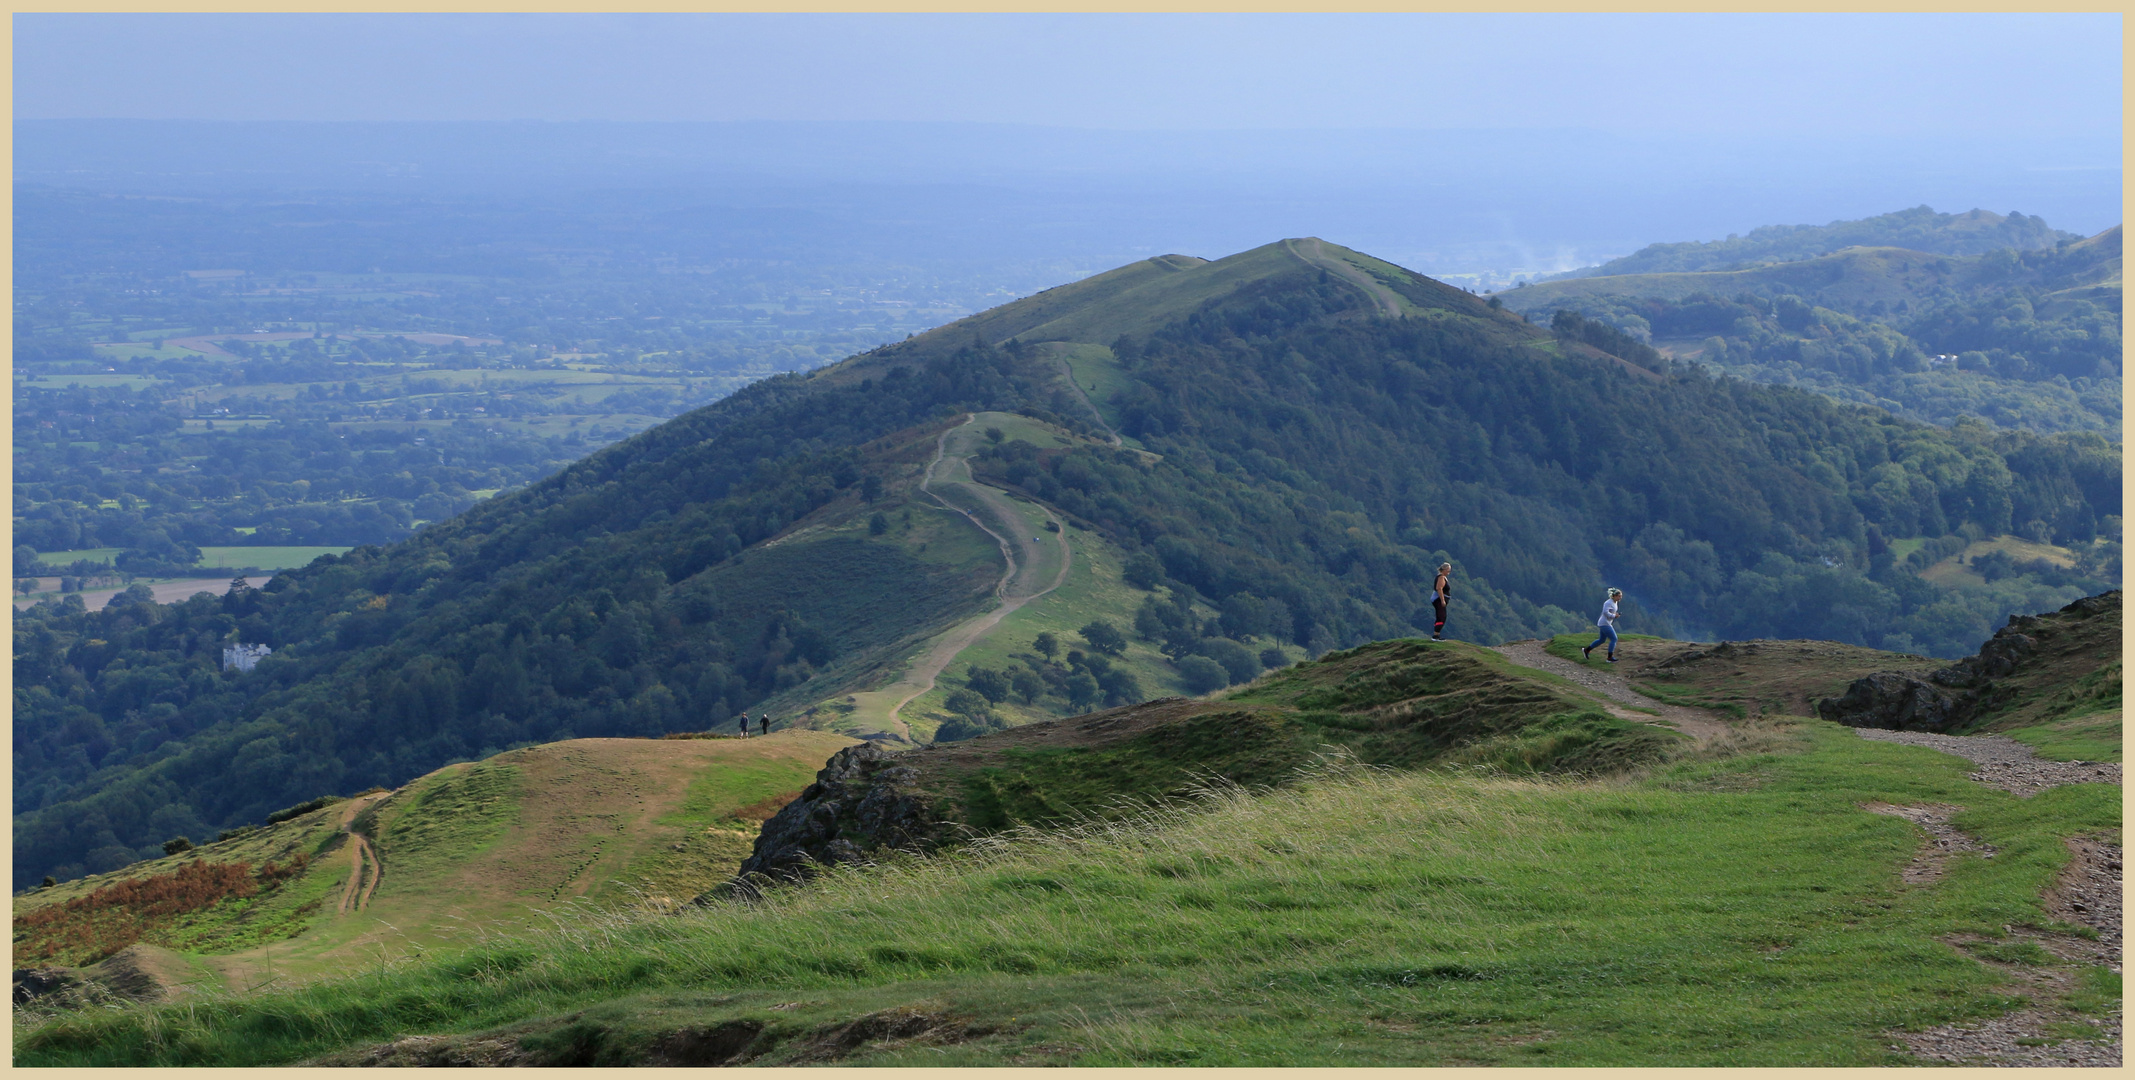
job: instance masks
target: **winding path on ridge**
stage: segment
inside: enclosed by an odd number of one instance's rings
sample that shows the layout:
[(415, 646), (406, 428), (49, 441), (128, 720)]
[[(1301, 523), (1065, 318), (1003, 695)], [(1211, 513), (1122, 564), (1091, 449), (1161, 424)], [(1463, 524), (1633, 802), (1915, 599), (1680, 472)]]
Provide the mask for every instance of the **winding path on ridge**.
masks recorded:
[(1606, 698), (1609, 711), (1620, 719), (1669, 726), (1704, 743), (1729, 731), (1727, 723), (1711, 711), (1661, 703), (1633, 690), (1627, 680), (1611, 671), (1596, 669), (1546, 653), (1543, 641), (1530, 639), (1493, 646), (1494, 650), (1517, 664), (1559, 676)]
[[(339, 823), (339, 829), (349, 837), (350, 871), (340, 899), (337, 914), (360, 912), (368, 903), (382, 876), (382, 863), (364, 835), (354, 830), (351, 824), (361, 811), (377, 799), (384, 797), (382, 793), (375, 796), (360, 796), (348, 802)], [(364, 873), (366, 859), (371, 869), (367, 882)]]
[(1285, 247), (1304, 262), (1338, 276), (1362, 289), (1385, 315), (1396, 318), (1403, 316), (1400, 300), (1392, 290), (1350, 264), (1326, 254), (1322, 242), (1316, 238), (1284, 240)]
[[(897, 681), (878, 689), (852, 695), (860, 715), (886, 706), (886, 718), (910, 737), (910, 725), (899, 716), (902, 708), (934, 688), (937, 679), (962, 651), (1013, 612), (1063, 585), (1073, 562), (1064, 526), (1055, 533), (1059, 546), (1059, 569), (1041, 588), (1037, 578), (1044, 553), (1037, 538), (1025, 540), (1020, 516), (1007, 496), (972, 479), (967, 452), (951, 452), (952, 436), (970, 432), (978, 420), (975, 414), (962, 424), (944, 431), (937, 441), (937, 453), (923, 475), (919, 489), (947, 509), (961, 514), (999, 543), (1007, 568), (993, 591), (999, 602), (989, 611), (963, 621), (937, 637)], [(1061, 525), (1050, 512), (1040, 509), (1055, 526)]]

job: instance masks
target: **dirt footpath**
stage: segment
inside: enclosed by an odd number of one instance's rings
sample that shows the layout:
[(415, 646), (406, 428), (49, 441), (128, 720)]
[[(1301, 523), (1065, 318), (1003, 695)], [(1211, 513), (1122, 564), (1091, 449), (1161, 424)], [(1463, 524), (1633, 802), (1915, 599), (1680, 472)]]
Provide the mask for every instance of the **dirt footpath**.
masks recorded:
[(1516, 664), (1562, 677), (1607, 699), (1611, 714), (1625, 720), (1669, 726), (1704, 743), (1730, 731), (1727, 722), (1711, 711), (1661, 703), (1636, 692), (1623, 677), (1612, 671), (1594, 668), (1549, 654), (1540, 640), (1531, 639), (1506, 643), (1492, 648)]

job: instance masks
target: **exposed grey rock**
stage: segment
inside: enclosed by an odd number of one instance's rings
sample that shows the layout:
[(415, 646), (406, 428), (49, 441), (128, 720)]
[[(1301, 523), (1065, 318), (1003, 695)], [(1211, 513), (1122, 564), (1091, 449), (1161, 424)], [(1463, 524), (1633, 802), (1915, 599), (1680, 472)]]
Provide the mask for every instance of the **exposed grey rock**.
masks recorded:
[(1970, 699), (1912, 676), (1887, 672), (1872, 674), (1854, 681), (1842, 697), (1821, 699), (1816, 705), (1821, 718), (1853, 727), (1938, 732), (1954, 727), (1970, 716)]
[[(1898, 673), (1876, 673), (1854, 681), (1841, 697), (1818, 700), (1817, 713), (1824, 719), (1856, 728), (1940, 732), (1959, 727), (1993, 704), (1995, 681), (2009, 676), (2042, 649), (2034, 633), (2045, 625), (2040, 616), (2015, 615), (1974, 655), (1932, 672), (1924, 679)], [(2082, 598), (2065, 606), (2056, 614), (2084, 619), (2114, 611), (2121, 601), (2118, 589), (2094, 596)]]
[(753, 892), (752, 881), (797, 881), (812, 875), (819, 866), (862, 864), (878, 849), (923, 850), (932, 847), (946, 827), (929, 796), (915, 791), (918, 772), (875, 743), (866, 743), (841, 750), (832, 756), (809, 787), (764, 824), (749, 858), (742, 865), (734, 882), (705, 896)]
[(42, 998), (77, 993), (84, 987), (84, 981), (77, 972), (61, 967), (15, 969), (13, 979), (13, 1003), (19, 1006)]

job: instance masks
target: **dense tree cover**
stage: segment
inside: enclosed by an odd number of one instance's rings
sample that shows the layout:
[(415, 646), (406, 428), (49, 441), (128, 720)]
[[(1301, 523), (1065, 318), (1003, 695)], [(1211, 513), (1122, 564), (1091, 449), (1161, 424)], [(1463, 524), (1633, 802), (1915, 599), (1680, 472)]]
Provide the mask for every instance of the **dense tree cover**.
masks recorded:
[[(1220, 606), (1237, 597), (1287, 619), (1286, 638), (1315, 649), (1402, 633), (1423, 622), (1431, 566), (1454, 560), (1464, 580), (1451, 630), (1485, 639), (1540, 635), (1580, 625), (1605, 583), (1630, 586), (1652, 630), (1820, 638), (1954, 654), (1970, 651), (2002, 615), (2064, 601), (2118, 573), (2110, 545), (2085, 575), (2049, 581), (2030, 575), (1960, 599), (1876, 562), (1890, 539), (1974, 530), (2083, 544), (2118, 531), (2120, 454), (2097, 436), (2042, 437), (1966, 424), (1947, 432), (1806, 396), (1676, 368), (1615, 329), (1572, 317), (1557, 323), (1563, 341), (1612, 347), (1664, 373), (1648, 378), (1607, 362), (1542, 356), (1504, 343), (1479, 322), (1448, 320), (1355, 323), (1279, 314), (1271, 307), (1191, 320), (1147, 340), (1114, 346), (1139, 384), (1122, 405), (1123, 431), (1164, 456), (1154, 462), (1127, 450), (1044, 451), (1012, 442), (981, 456), (981, 473), (1057, 504), (1150, 556), (1129, 566), (1129, 580), (1177, 582)], [(1322, 285), (1317, 302), (1338, 311), (1349, 295)]]
[(2043, 219), (2012, 211), (2006, 218), (1980, 209), (1961, 214), (1941, 214), (1923, 206), (1853, 221), (1839, 221), (1824, 225), (1765, 226), (1718, 241), (1651, 244), (1631, 255), (1560, 276), (1581, 277), (1735, 269), (1763, 263), (1800, 260), (1854, 246), (1884, 246), (1951, 255), (1976, 255), (2004, 247), (2022, 250), (2051, 247), (2057, 242), (2078, 237), (2049, 227)]
[(386, 543), (407, 536), (413, 521), (445, 519), (473, 504), (471, 491), (515, 486), (536, 479), (591, 449), (584, 439), (494, 432), (475, 420), (423, 430), (337, 429), (326, 421), (293, 416), (286, 422), (186, 434), (174, 411), (150, 392), (111, 388), (23, 392), (15, 402), (15, 541), (41, 552), (112, 547), (161, 554), (178, 545)]
[(1775, 280), (1733, 283), (1730, 295), (1680, 291), (1669, 279), (1625, 278), (1617, 286), (1599, 281), (1567, 296), (1510, 294), (1509, 306), (1537, 315), (1536, 303), (1603, 321), (1641, 340), (1667, 340), (1699, 361), (1756, 381), (1798, 386), (1849, 401), (1877, 405), (1907, 418), (1947, 425), (1968, 414), (2002, 426), (2044, 432), (2094, 430), (2118, 441), (2121, 422), (2121, 327), (2118, 230), (2088, 240), (2035, 250), (1997, 249), (1975, 258), (1932, 260), (1929, 274), (1902, 260), (1876, 282), (1855, 281), (1835, 265), (1825, 286)]
[[(883, 544), (742, 552), (829, 501), (866, 499), (868, 462), (855, 448), (877, 436), (968, 409), (1014, 408), (1047, 395), (1010, 353), (967, 346), (857, 384), (829, 387), (803, 377), (778, 377), (616, 447), (515, 495), (499, 497), (390, 549), (366, 547), (276, 576), (266, 588), (168, 606), (124, 604), (100, 613), (48, 601), (17, 619), (15, 751), (18, 865), (77, 872), (123, 865), (173, 833), (203, 835), (322, 791), (399, 783), (449, 760), (570, 736), (645, 735), (706, 726), (800, 681), (858, 646), (892, 640), (981, 597), (986, 587)], [(221, 645), (231, 640), (265, 643), (277, 651), (242, 678), (218, 671)], [(873, 602), (894, 592), (910, 598), (893, 606)]]
[[(1316, 650), (1414, 632), (1437, 561), (1458, 566), (1454, 635), (1493, 640), (1583, 626), (1606, 584), (1631, 588), (1648, 627), (1817, 636), (1963, 652), (2001, 615), (2087, 590), (2018, 572), (1973, 592), (1940, 590), (1896, 570), (1889, 541), (1972, 529), (2071, 541), (2118, 528), (2119, 453), (2101, 440), (1924, 427), (1794, 392), (1672, 368), (1611, 327), (1564, 324), (1551, 336), (1468, 295), (1418, 282), (1392, 283), (1426, 312), (1400, 321), (1376, 319), (1355, 287), (1314, 270), (1247, 285), (1154, 333), (1115, 344), (1130, 387), (1112, 398), (1122, 432), (1147, 448), (1042, 449), (1007, 439), (973, 461), (978, 474), (1046, 501), (1127, 549), (1127, 579), (1149, 591), (1133, 627), (1208, 686), (1248, 678), (1271, 659), (1252, 642), (1276, 637)], [(1074, 428), (1086, 417), (1049, 354), (1012, 341), (998, 348), (943, 333), (877, 350), (834, 372), (770, 378), (387, 548), (365, 547), (276, 577), (268, 588), (167, 606), (131, 603), (99, 613), (44, 603), (16, 623), (17, 875), (114, 867), (176, 834), (204, 835), (322, 792), (398, 783), (440, 764), (533, 740), (699, 728), (981, 602), (990, 585), (873, 538), (758, 544), (837, 501), (856, 520), (897, 511), (899, 454), (965, 410), (1018, 410)], [(1106, 657), (1120, 642), (1093, 622), (1076, 642), (1034, 641), (1032, 660), (968, 677), (959, 724), (983, 731), (994, 692), (1087, 707), (1140, 693)], [(219, 672), (219, 647), (235, 639), (276, 648), (250, 675)]]

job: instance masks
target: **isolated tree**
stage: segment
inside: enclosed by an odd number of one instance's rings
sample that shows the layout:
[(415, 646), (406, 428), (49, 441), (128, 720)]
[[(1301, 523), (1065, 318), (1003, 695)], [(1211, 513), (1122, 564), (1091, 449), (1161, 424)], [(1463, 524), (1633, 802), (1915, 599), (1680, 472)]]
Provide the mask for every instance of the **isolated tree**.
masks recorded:
[(1152, 554), (1146, 551), (1136, 553), (1127, 560), (1123, 570), (1123, 578), (1130, 584), (1146, 590), (1153, 590), (1164, 581), (1164, 570), (1161, 562)]
[(1050, 661), (1059, 651), (1059, 642), (1055, 635), (1048, 631), (1039, 633), (1033, 641), (1033, 648)]
[(1097, 703), (1102, 693), (1100, 685), (1094, 677), (1087, 672), (1077, 672), (1066, 680), (1063, 689), (1071, 706), (1078, 710), (1086, 710)]
[(1006, 700), (1011, 692), (1011, 683), (1009, 677), (1001, 672), (972, 665), (969, 669), (967, 677), (967, 686), (986, 699), (989, 703), (998, 704)]
[(1027, 704), (1034, 704), (1046, 693), (1046, 685), (1042, 677), (1027, 668), (1018, 668), (1009, 675), (1009, 681), (1016, 695)]
[(1082, 627), (1079, 633), (1098, 652), (1115, 657), (1123, 655), (1128, 643), (1126, 637), (1108, 622), (1101, 620), (1096, 620)]
[(1203, 656), (1193, 655), (1182, 658), (1177, 665), (1182, 679), (1190, 693), (1200, 695), (1230, 685), (1229, 673), (1215, 661)]

